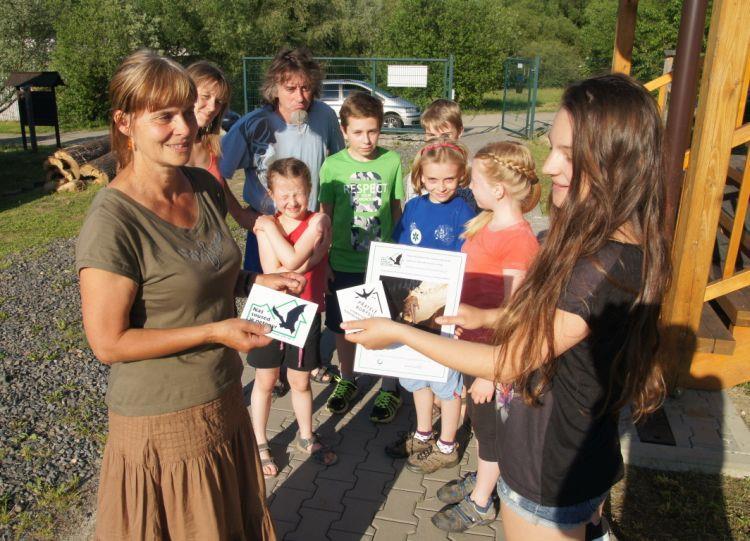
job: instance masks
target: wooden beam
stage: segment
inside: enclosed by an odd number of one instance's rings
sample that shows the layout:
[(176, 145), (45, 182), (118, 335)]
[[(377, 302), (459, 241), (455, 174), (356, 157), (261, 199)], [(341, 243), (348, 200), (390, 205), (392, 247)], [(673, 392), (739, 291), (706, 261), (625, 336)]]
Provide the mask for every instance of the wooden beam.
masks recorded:
[(734, 274), (742, 240), (744, 235), (745, 227), (745, 220), (748, 208), (748, 201), (750, 198), (750, 155), (747, 155), (745, 163), (745, 168), (742, 180), (740, 184), (737, 200), (734, 213), (734, 218), (725, 260), (723, 278), (728, 278)]
[(735, 131), (732, 138), (732, 146), (733, 148), (740, 145), (744, 143), (750, 142), (750, 122), (739, 126)]
[(734, 291), (750, 286), (750, 269), (739, 272), (729, 277), (711, 282), (706, 286), (704, 296), (704, 301), (709, 301)]
[(662, 353), (669, 364), (667, 378), (671, 387), (678, 385), (688, 376), (692, 352), (683, 347), (698, 330), (720, 213), (740, 97), (740, 93), (750, 44), (750, 10), (745, 9), (746, 0), (716, 0), (713, 5), (705, 65), (699, 95), (699, 102), (691, 148), (691, 157), (681, 196), (672, 253), (673, 267), (672, 283), (664, 302), (662, 316), (666, 330)]
[(648, 82), (643, 86), (649, 91), (653, 91), (661, 88), (666, 86), (672, 82), (672, 73), (670, 72), (662, 75)]
[(635, 36), (635, 30), (637, 15), (638, 0), (620, 0), (619, 5), (616, 29), (615, 41), (612, 64), (612, 72), (629, 74), (631, 69), (632, 61), (632, 54)]

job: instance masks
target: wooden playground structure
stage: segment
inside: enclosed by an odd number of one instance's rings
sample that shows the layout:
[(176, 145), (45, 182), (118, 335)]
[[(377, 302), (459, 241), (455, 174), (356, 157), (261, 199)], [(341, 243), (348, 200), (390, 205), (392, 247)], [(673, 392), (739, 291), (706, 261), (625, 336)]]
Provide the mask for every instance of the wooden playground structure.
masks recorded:
[[(658, 100), (666, 119), (667, 142), (668, 214), (673, 220), (667, 226), (673, 234), (672, 258), (673, 270), (672, 284), (662, 309), (662, 320), (665, 330), (661, 351), (669, 366), (668, 379), (671, 388), (723, 389), (750, 380), (750, 235), (748, 213), (750, 194), (750, 122), (745, 122), (750, 82), (750, 0), (713, 0), (707, 46), (701, 56), (708, 0), (685, 0), (673, 70), (645, 85), (649, 90), (658, 91)], [(612, 70), (630, 73), (638, 0), (620, 0)]]

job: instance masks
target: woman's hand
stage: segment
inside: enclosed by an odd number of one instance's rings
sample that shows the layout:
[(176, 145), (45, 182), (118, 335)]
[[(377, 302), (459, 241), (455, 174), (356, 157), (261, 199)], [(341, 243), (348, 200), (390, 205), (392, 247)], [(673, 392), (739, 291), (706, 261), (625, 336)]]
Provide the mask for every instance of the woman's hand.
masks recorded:
[(436, 323), (443, 325), (455, 325), (464, 329), (471, 330), (482, 328), (491, 328), (498, 314), (498, 309), (482, 309), (461, 303), (458, 308), (456, 316), (440, 316), (435, 319)]
[(472, 399), (475, 404), (484, 404), (492, 401), (495, 391), (495, 384), (488, 380), (481, 378), (477, 378), (470, 387), (468, 391)]
[(245, 353), (255, 348), (268, 345), (271, 341), (270, 337), (265, 336), (272, 329), (267, 325), (261, 324), (254, 322), (237, 318), (233, 318), (210, 324), (210, 336), (209, 341), (215, 343), (219, 343), (243, 353)]
[(263, 274), (258, 274), (255, 278), (254, 283), (279, 291), (294, 295), (298, 295), (303, 291), (306, 284), (306, 278), (301, 274), (294, 272), (281, 272), (283, 273)]
[(350, 342), (363, 345), (366, 349), (384, 349), (393, 344), (401, 342), (400, 337), (403, 330), (407, 326), (392, 321), (386, 318), (370, 318), (363, 320), (345, 322), (341, 324), (341, 328), (347, 330), (355, 330), (358, 332), (353, 332), (345, 335), (345, 339)]

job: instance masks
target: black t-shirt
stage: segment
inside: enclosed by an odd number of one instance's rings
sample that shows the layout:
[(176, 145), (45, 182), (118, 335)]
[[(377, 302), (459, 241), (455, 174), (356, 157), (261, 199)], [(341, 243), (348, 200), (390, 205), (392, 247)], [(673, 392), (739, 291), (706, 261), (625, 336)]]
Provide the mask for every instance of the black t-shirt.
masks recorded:
[[(641, 286), (643, 255), (638, 246), (609, 241), (594, 257), (579, 260), (558, 304), (559, 309), (576, 314), (585, 320), (590, 330), (589, 336), (557, 358), (557, 369), (550, 385), (541, 398), (541, 407), (526, 406), (518, 392), (511, 401), (507, 418), (504, 422), (499, 414), (496, 445), (502, 477), (509, 487), (528, 499), (546, 506), (569, 506), (600, 496), (623, 477), (623, 465), (619, 442), (617, 412), (610, 407), (601, 413), (609, 388), (611, 363), (624, 344), (630, 309)], [(610, 405), (619, 397), (620, 387), (612, 388)]]

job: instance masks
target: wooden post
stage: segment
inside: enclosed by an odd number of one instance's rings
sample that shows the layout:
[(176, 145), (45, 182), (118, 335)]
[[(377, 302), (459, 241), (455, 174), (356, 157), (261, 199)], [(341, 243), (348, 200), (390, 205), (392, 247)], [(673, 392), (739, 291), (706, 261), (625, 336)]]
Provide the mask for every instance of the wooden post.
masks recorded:
[(614, 50), (612, 64), (612, 72), (628, 74), (630, 73), (632, 62), (632, 54), (634, 42), (637, 13), (638, 0), (620, 0), (619, 4), (616, 28), (616, 33)]
[(666, 331), (661, 352), (668, 363), (667, 379), (670, 386), (680, 385), (687, 375), (693, 352), (684, 346), (698, 330), (719, 218), (739, 103), (743, 77), (750, 44), (750, 10), (746, 9), (746, 0), (714, 0), (705, 64), (699, 95), (700, 97), (690, 152), (691, 157), (681, 196), (673, 247), (673, 280), (663, 306), (662, 318)]

